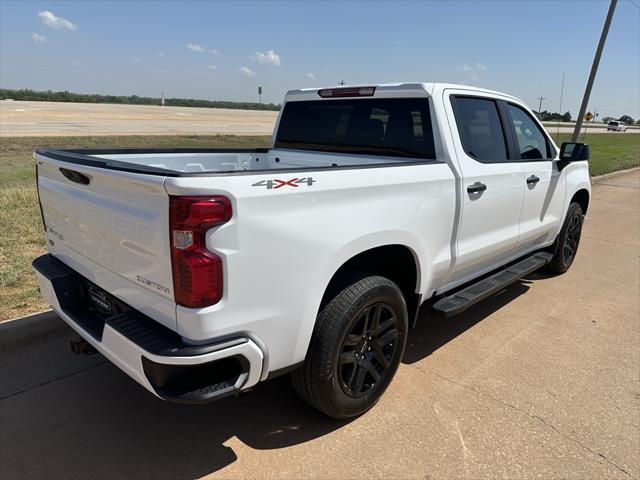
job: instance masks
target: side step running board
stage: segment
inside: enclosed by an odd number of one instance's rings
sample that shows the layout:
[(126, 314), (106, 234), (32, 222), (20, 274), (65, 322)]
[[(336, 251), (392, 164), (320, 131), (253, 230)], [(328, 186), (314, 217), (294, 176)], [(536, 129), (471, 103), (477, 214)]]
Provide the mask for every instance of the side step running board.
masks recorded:
[(519, 262), (473, 284), (451, 295), (438, 300), (432, 307), (436, 312), (447, 317), (458, 314), (491, 295), (503, 289), (510, 284), (544, 266), (550, 262), (553, 256), (550, 252), (538, 252), (524, 259)]

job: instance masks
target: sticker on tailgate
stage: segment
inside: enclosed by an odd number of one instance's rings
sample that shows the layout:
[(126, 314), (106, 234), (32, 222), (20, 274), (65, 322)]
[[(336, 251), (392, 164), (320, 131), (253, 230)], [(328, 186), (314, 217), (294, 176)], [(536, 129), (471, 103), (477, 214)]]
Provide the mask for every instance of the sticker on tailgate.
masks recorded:
[(316, 181), (311, 177), (307, 177), (303, 178), (296, 178), (285, 180), (276, 179), (262, 180), (251, 185), (254, 187), (266, 187), (266, 189), (278, 189), (284, 187), (292, 187), (296, 188), (301, 185), (312, 186)]

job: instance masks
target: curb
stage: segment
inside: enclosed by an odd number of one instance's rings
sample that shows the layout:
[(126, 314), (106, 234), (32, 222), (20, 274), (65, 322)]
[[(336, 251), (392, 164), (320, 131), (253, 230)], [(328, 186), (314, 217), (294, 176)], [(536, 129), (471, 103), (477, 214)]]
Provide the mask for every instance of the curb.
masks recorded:
[(2, 352), (33, 343), (40, 340), (59, 335), (71, 329), (52, 309), (46, 311), (10, 320), (0, 323), (0, 352)]
[(598, 184), (599, 182), (610, 178), (632, 173), (636, 171), (640, 170), (640, 167), (634, 167), (629, 169), (616, 171), (606, 174), (598, 176), (592, 177), (591, 178), (592, 183)]

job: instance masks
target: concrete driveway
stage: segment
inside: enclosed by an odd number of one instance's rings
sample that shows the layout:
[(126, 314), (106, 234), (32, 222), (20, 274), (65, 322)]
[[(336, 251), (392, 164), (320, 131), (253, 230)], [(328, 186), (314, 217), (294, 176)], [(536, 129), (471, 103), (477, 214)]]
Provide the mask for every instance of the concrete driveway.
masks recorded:
[(640, 327), (639, 323), (640, 171), (627, 176), (609, 178), (596, 185), (577, 260), (570, 272), (558, 278), (535, 274), (459, 317), (442, 321), (422, 312), (420, 325), (411, 332), (405, 359), (392, 385), (375, 409), (350, 423), (328, 420), (297, 399), (285, 377), (261, 385), (253, 393), (203, 406), (181, 406), (160, 402), (99, 356), (77, 358), (68, 353), (67, 334), (0, 354), (0, 478), (193, 478), (207, 476), (229, 478), (577, 478), (638, 478), (640, 443)]

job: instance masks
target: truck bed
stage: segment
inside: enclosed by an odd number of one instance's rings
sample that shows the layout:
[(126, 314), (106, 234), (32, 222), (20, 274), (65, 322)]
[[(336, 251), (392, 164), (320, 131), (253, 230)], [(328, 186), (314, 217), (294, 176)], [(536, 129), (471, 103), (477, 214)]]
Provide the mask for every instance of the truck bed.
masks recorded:
[(296, 170), (366, 166), (415, 163), (415, 159), (404, 159), (400, 157), (365, 157), (361, 155), (343, 154), (327, 152), (314, 152), (284, 149), (214, 148), (165, 148), (163, 149), (94, 149), (36, 150), (36, 159), (40, 156), (68, 163), (107, 169), (166, 176), (193, 176), (219, 174), (227, 174), (237, 172), (255, 173), (276, 170)]

